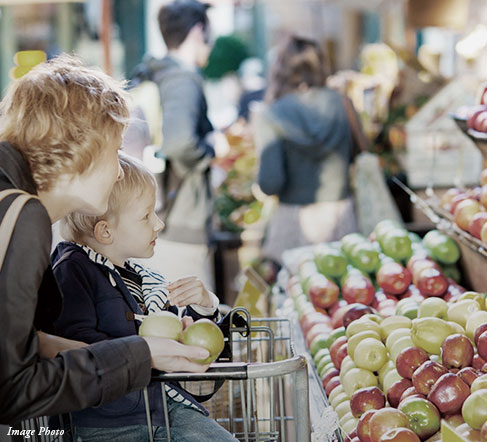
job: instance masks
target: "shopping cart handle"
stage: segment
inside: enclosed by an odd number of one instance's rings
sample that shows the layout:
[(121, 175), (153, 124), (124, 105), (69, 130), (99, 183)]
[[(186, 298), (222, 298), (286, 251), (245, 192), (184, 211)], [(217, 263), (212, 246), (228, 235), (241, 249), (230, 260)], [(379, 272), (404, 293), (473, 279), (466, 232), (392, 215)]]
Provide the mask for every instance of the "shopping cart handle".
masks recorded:
[(242, 362), (234, 362), (230, 363), (213, 363), (205, 373), (186, 373), (180, 372), (166, 373), (153, 370), (152, 375), (152, 380), (155, 381), (165, 382), (176, 381), (182, 382), (187, 381), (198, 381), (227, 379), (231, 379), (235, 380), (248, 378), (247, 370), (249, 364)]

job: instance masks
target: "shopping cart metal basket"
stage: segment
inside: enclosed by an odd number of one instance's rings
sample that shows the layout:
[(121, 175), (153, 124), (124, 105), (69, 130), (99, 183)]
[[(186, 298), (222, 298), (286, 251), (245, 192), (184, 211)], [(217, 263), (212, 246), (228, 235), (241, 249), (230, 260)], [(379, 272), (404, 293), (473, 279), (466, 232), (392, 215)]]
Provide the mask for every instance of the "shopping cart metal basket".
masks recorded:
[[(232, 315), (240, 315), (247, 321), (247, 326), (232, 325), (227, 339), (232, 353), (231, 362), (215, 363), (204, 373), (159, 373), (152, 378), (163, 383), (177, 381), (189, 392), (199, 395), (206, 394), (214, 388), (215, 382), (224, 381), (223, 385), (208, 402), (204, 403), (212, 418), (242, 441), (310, 442), (311, 438), (310, 426), (308, 372), (306, 358), (296, 354), (292, 340), (291, 324), (287, 318), (251, 318), (247, 310), (239, 307), (230, 311), (230, 324), (234, 324)], [(47, 442), (71, 440), (69, 428), (69, 416), (65, 416), (64, 435), (52, 435), (40, 434), (40, 427), (47, 427), (46, 417), (23, 421), (20, 428), (26, 430), (35, 430), (27, 440)], [(165, 388), (161, 388), (165, 414), (165, 419), (168, 423), (167, 400)], [(152, 428), (146, 390), (144, 395), (146, 407), (148, 427)], [(166, 432), (170, 441), (170, 426)]]

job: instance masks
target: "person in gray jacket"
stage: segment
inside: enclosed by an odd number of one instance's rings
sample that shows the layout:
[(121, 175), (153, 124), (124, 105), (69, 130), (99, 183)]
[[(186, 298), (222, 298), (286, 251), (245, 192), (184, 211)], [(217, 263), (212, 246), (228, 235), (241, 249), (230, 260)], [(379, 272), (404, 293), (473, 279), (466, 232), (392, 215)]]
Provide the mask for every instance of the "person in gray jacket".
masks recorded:
[(276, 60), (271, 71), (266, 96), (266, 106), (255, 119), (255, 142), (260, 155), (258, 183), (265, 194), (278, 196), (279, 202), (278, 208), (270, 222), (263, 249), (264, 255), (278, 261), (285, 250), (314, 243), (337, 240), (346, 234), (356, 230), (350, 187), (349, 167), (353, 152), (353, 140), (344, 99), (339, 93), (325, 86), (326, 79), (324, 56), (317, 42), (291, 35), (279, 48)]
[(2, 332), (0, 336), (0, 423), (11, 425), (25, 418), (64, 413), (111, 402), (148, 385), (151, 378), (151, 368), (167, 371), (202, 371), (208, 368), (191, 360), (209, 356), (207, 350), (188, 346), (166, 339), (129, 336), (91, 345), (54, 336), (53, 324), (62, 309), (62, 297), (54, 278), (49, 260), (52, 236), (51, 224), (74, 211), (98, 216), (106, 211), (111, 190), (116, 180), (123, 177), (119, 169), (118, 152), (129, 113), (122, 85), (99, 71), (84, 67), (76, 58), (63, 55), (38, 66), (11, 84), (1, 104), (0, 143), (0, 224), (4, 227), (8, 221), (7, 212), (23, 192), (34, 196), (24, 205), (11, 233), (0, 229), (0, 250), (6, 250), (4, 258), (0, 255), (0, 304), (2, 308)]
[(209, 271), (208, 258), (209, 226), (213, 201), (210, 185), (210, 164), (214, 156), (213, 146), (210, 141), (213, 128), (207, 116), (207, 104), (203, 90), (203, 80), (198, 69), (206, 65), (210, 51), (207, 10), (208, 6), (195, 0), (177, 0), (162, 6), (158, 14), (160, 30), (168, 50), (167, 55), (161, 59), (147, 59), (143, 64), (146, 77), (155, 82), (159, 87), (163, 117), (162, 122), (162, 146), (160, 154), (169, 160), (171, 169), (180, 185), (169, 213), (161, 213), (166, 226), (161, 235), (164, 253), (160, 256), (156, 256), (158, 265), (165, 269), (165, 273), (169, 279), (176, 279), (188, 274), (192, 274), (203, 280), (208, 287), (214, 286)]

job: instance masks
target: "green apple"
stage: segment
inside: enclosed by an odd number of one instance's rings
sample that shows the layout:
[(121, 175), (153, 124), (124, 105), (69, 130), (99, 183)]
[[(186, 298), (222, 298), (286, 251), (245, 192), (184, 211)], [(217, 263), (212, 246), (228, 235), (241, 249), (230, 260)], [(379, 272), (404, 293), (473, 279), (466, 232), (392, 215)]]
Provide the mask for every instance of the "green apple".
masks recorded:
[(336, 249), (328, 247), (318, 247), (315, 251), (314, 261), (319, 272), (323, 274), (329, 278), (339, 278), (345, 273), (347, 266), (347, 261), (346, 257), (342, 253), (342, 252)]
[(411, 239), (410, 239), (406, 230), (400, 228), (388, 230), (379, 240), (379, 242), (384, 253), (397, 261), (403, 261), (409, 258), (412, 254)]
[(445, 265), (441, 266), (441, 269), (445, 277), (452, 279), (455, 282), (459, 284), (461, 282), (462, 278), (462, 274), (460, 270), (457, 265), (458, 264), (453, 264), (449, 265)]
[(217, 359), (224, 347), (224, 335), (220, 328), (212, 321), (208, 319), (199, 319), (184, 329), (182, 336), (182, 344), (202, 347), (208, 350), (210, 354), (208, 358), (204, 359), (195, 359), (195, 362), (206, 364), (210, 363)]
[(311, 342), (309, 347), (311, 355), (314, 357), (321, 349), (328, 349), (328, 345), (329, 335), (328, 333), (320, 333), (319, 335), (315, 336)]
[(381, 339), (378, 333), (372, 330), (365, 330), (365, 331), (355, 334), (348, 339), (347, 344), (347, 351), (349, 356), (353, 359), (354, 357), (354, 352), (356, 347), (359, 342), (366, 338), (373, 338), (379, 340), (377, 341), (381, 341)]
[(386, 220), (382, 220), (375, 226), (374, 231), (375, 236), (378, 241), (380, 239), (390, 230), (396, 229), (401, 227), (399, 223), (396, 221), (388, 219), (384, 219)]
[(463, 293), (458, 297), (457, 302), (466, 299), (472, 299), (476, 300), (479, 304), (482, 310), (486, 310), (486, 294), (484, 293), (476, 292), (472, 291), (468, 291)]
[(372, 371), (373, 372), (379, 370), (385, 363), (388, 359), (387, 349), (381, 341), (375, 338), (367, 337), (357, 344), (355, 350), (353, 359), (357, 367)]
[(395, 382), (400, 380), (404, 378), (398, 373), (396, 369), (392, 369), (385, 375), (383, 385), (383, 390), (387, 392), (390, 388)]
[(355, 320), (349, 324), (346, 330), (346, 336), (348, 340), (349, 338), (355, 334), (368, 330), (374, 331), (380, 335), (380, 325), (375, 322), (368, 319), (364, 319), (360, 318)]
[(448, 236), (436, 230), (432, 230), (425, 235), (423, 239), (423, 244), (429, 251), (433, 259), (443, 264), (453, 264), (459, 260), (460, 256), (460, 250), (457, 244)]
[(378, 371), (378, 376), (380, 384), (383, 386), (385, 377), (388, 372), (392, 370), (396, 369), (395, 364), (392, 360), (389, 359)]
[(441, 349), (441, 345), (446, 337), (453, 333), (449, 324), (444, 320), (437, 318), (419, 318), (412, 321), (411, 336), (414, 346), (422, 348), (431, 354), (440, 354)]
[(139, 336), (153, 336), (175, 340), (179, 340), (183, 330), (183, 325), (180, 319), (173, 313), (166, 311), (163, 311), (151, 314), (145, 317), (139, 329)]
[(386, 347), (390, 350), (395, 342), (399, 339), (405, 336), (410, 336), (411, 334), (411, 329), (409, 328), (399, 328), (397, 329), (392, 331), (389, 335), (386, 340)]
[(378, 384), (376, 376), (370, 371), (365, 369), (359, 368), (352, 368), (345, 377), (342, 384), (346, 394), (350, 397), (355, 391), (361, 388), (377, 386)]
[(467, 318), (465, 329), (467, 337), (469, 337), (473, 342), (475, 331), (479, 326), (487, 322), (487, 311), (477, 311)]
[(440, 298), (435, 297), (431, 297), (426, 299), (419, 305), (418, 314), (418, 318), (427, 317), (437, 317), (441, 319), (448, 319), (448, 306), (447, 302)]
[(417, 318), (419, 306), (418, 302), (411, 298), (404, 298), (397, 303), (396, 308), (396, 315), (408, 317), (409, 319), (413, 319)]
[(321, 374), (323, 371), (324, 373), (325, 368), (329, 368), (330, 364), (333, 364), (331, 357), (328, 353), (328, 355), (322, 357), (318, 364), (316, 366), (317, 372)]
[(481, 429), (483, 424), (487, 421), (487, 392), (484, 390), (478, 390), (473, 393), (467, 398), (463, 404), (462, 409), (462, 414), (463, 418), (467, 424), (474, 429), (479, 430)]
[(441, 355), (435, 354), (431, 354), (429, 358), (431, 361), (436, 362), (440, 364), (442, 364), (442, 360)]
[(346, 440), (346, 436), (352, 433), (357, 427), (359, 420), (360, 419), (355, 418), (351, 417), (353, 418), (343, 421), (343, 424), (341, 424), (342, 434), (343, 440)]
[(313, 360), (316, 366), (318, 366), (319, 363), (322, 358), (326, 356), (330, 355), (329, 349), (327, 348), (323, 348), (325, 349), (321, 349), (313, 356)]
[(344, 395), (345, 393), (345, 392), (342, 385), (339, 385), (333, 389), (330, 393), (328, 397), (328, 401), (330, 404), (331, 406), (331, 402), (339, 395), (343, 393)]
[(447, 321), (447, 322), (450, 326), (454, 334), (456, 333), (460, 333), (461, 334), (466, 335), (466, 332), (464, 328), (459, 324), (455, 322), (451, 321)]
[[(333, 397), (333, 400), (330, 400), (330, 403), (334, 410), (335, 409), (336, 409), (339, 404), (345, 401), (349, 401), (349, 396), (345, 393), (347, 392), (342, 392)], [(338, 388), (337, 386), (332, 392)]]
[(397, 329), (404, 328), (411, 328), (411, 319), (407, 317), (403, 316), (394, 315), (383, 319), (381, 323), (381, 336), (384, 341), (388, 337), (392, 331)]
[(368, 241), (367, 240), (364, 236), (358, 233), (352, 233), (344, 236), (341, 240), (341, 248), (346, 255), (349, 255), (351, 249), (357, 244), (364, 242)]
[(465, 328), (468, 317), (474, 313), (481, 310), (480, 305), (476, 300), (472, 299), (465, 299), (451, 304), (448, 310), (448, 320), (451, 321), (456, 322)]
[(340, 378), (340, 382), (343, 382), (343, 379), (350, 369), (355, 368), (357, 367), (351, 357), (348, 355), (343, 359), (339, 374)]
[(471, 387), (470, 386), (471, 393), (481, 390), (483, 390), (485, 395), (487, 395), (487, 374), (480, 376), (473, 381)]
[(329, 362), (319, 368), (320, 369), (317, 368), (318, 373), (320, 376), (321, 377), (330, 370), (337, 367), (332, 363), (334, 362)]
[(407, 348), (415, 346), (410, 336), (404, 336), (395, 341), (394, 343), (390, 349), (390, 359), (395, 363), (398, 356), (401, 351)]
[(345, 333), (346, 331), (344, 327), (339, 327), (335, 329), (330, 333), (328, 344), (328, 349), (332, 345), (335, 340), (342, 336), (345, 336)]
[(337, 414), (339, 419), (340, 419), (348, 413), (351, 413), (350, 401), (348, 400), (349, 401), (344, 401), (339, 404), (338, 405), (335, 409), (335, 411)]
[(350, 260), (352, 264), (358, 269), (364, 272), (369, 273), (375, 272), (378, 268), (380, 263), (379, 257), (379, 253), (370, 242), (366, 242), (358, 243), (350, 249), (349, 254)]
[(412, 430), (423, 440), (427, 439), (437, 432), (440, 428), (441, 420), (440, 413), (434, 404), (428, 400), (417, 397), (408, 397), (399, 404), (398, 409), (404, 413), (408, 418)]
[(368, 313), (359, 318), (362, 319), (368, 319), (372, 321), (378, 323), (376, 324), (381, 324), (383, 317), (378, 314), (372, 313)]
[(351, 411), (347, 413), (339, 419), (340, 426), (343, 427), (346, 423), (350, 421), (354, 421), (355, 419)]

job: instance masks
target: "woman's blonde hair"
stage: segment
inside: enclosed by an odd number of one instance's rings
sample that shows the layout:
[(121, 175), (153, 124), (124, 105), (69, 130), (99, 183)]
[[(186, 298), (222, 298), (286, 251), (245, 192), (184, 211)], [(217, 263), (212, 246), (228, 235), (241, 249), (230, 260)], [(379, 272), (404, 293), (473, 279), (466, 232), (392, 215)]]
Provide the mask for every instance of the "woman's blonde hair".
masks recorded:
[(0, 106), (0, 141), (7, 141), (20, 151), (29, 164), (33, 178), (38, 190), (48, 191), (62, 173), (81, 174), (89, 169), (108, 146), (120, 145), (123, 131), (128, 121), (129, 113), (124, 85), (100, 71), (83, 66), (78, 58), (64, 54), (37, 66), (21, 78), (12, 82)]
[(129, 202), (141, 197), (145, 191), (152, 190), (155, 192), (157, 186), (156, 181), (153, 175), (141, 162), (130, 156), (119, 152), (119, 162), (124, 174), (124, 178), (116, 182), (109, 197), (108, 208), (106, 212), (100, 216), (92, 216), (74, 212), (62, 219), (60, 227), (61, 235), (66, 240), (83, 244), (87, 238), (94, 238), (94, 226), (100, 221), (104, 220), (116, 224), (118, 221), (122, 208), (128, 204)]

